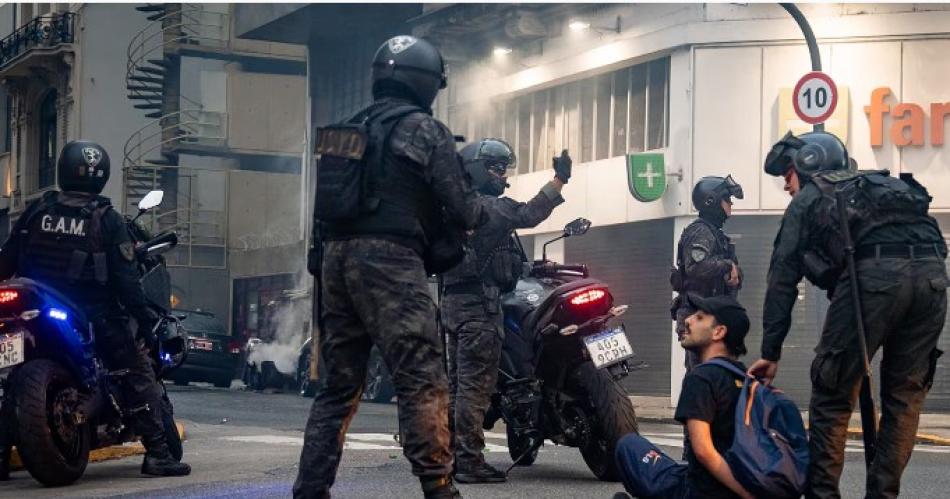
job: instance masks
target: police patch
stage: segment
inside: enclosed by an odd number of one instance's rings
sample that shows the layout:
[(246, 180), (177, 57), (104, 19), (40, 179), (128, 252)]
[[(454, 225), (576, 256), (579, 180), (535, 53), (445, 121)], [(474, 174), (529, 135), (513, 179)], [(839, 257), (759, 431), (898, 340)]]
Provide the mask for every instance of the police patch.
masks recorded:
[(102, 152), (98, 148), (92, 147), (83, 147), (81, 151), (85, 162), (89, 167), (93, 168), (98, 165), (102, 158)]
[(416, 43), (416, 38), (409, 36), (398, 36), (391, 38), (388, 42), (388, 47), (390, 51), (394, 54), (398, 54), (407, 49)]
[(134, 248), (131, 242), (124, 242), (119, 245), (119, 249), (121, 254), (126, 260), (130, 262), (134, 261)]
[(700, 247), (693, 247), (690, 252), (690, 255), (693, 261), (698, 263), (704, 261), (707, 256), (707, 252), (704, 248)]

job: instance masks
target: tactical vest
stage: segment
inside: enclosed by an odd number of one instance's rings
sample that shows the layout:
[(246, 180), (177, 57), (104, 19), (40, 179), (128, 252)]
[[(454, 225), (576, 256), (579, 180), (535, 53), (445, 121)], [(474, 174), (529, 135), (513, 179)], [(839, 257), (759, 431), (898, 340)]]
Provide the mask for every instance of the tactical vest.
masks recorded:
[[(715, 296), (727, 294), (733, 294), (723, 279), (717, 279), (712, 282), (706, 282), (689, 276), (686, 271), (686, 259), (690, 257), (685, 253), (690, 248), (684, 248), (682, 237), (677, 246), (677, 259), (676, 266), (671, 268), (670, 283), (674, 291), (680, 294), (691, 292), (697, 293), (701, 296)], [(695, 224), (701, 224), (707, 227), (713, 234), (716, 241), (715, 247), (709, 249), (709, 253), (706, 257), (707, 259), (717, 257), (725, 258), (737, 263), (734, 246), (720, 228), (701, 218), (699, 218), (689, 225), (686, 230), (691, 230), (691, 226)]]
[(40, 207), (29, 214), (21, 232), (22, 243), (18, 263), (18, 275), (49, 283), (63, 283), (71, 285), (105, 285), (108, 281), (107, 257), (103, 246), (101, 221), (106, 212), (113, 207), (107, 199), (95, 198), (82, 207), (65, 206), (60, 199), (61, 193), (49, 192), (42, 198)]
[[(321, 156), (317, 169), (317, 199), (315, 205), (315, 218), (327, 222), (328, 240), (356, 235), (388, 235), (400, 238), (421, 239), (418, 250), (422, 250), (437, 221), (434, 199), (418, 165), (409, 164), (410, 160), (389, 154), (389, 141), (392, 131), (402, 118), (414, 112), (422, 112), (421, 108), (411, 105), (385, 104), (372, 106), (348, 120), (342, 128), (359, 129), (365, 133), (365, 148), (341, 155), (331, 148), (318, 142), (318, 152)], [(328, 132), (318, 132), (329, 138)]]
[(910, 176), (902, 174), (900, 178), (891, 177), (888, 170), (874, 171), (841, 171), (821, 172), (813, 176), (812, 180), (822, 194), (813, 212), (816, 242), (822, 253), (838, 268), (843, 268), (845, 256), (836, 195), (840, 194), (847, 203), (847, 217), (853, 243), (857, 247), (861, 245), (863, 239), (878, 228), (892, 224), (936, 223), (928, 215), (929, 204), (932, 199), (924, 187)]
[(499, 288), (502, 293), (510, 292), (515, 289), (518, 279), (522, 276), (523, 264), (521, 249), (517, 242), (513, 233), (509, 233), (500, 243), (491, 248), (487, 248), (480, 252), (476, 249), (478, 271), (482, 279)]

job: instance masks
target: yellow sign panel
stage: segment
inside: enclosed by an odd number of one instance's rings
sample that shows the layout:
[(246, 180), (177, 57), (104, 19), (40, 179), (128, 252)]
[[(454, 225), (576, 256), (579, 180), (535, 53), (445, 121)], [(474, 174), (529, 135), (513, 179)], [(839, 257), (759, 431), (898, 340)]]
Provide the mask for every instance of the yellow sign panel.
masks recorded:
[[(778, 122), (773, 140), (778, 141), (790, 130), (796, 135), (812, 131), (814, 126), (799, 119), (795, 112), (793, 104), (793, 88), (780, 88), (778, 107)], [(839, 95), (836, 109), (832, 115), (825, 123), (825, 130), (837, 136), (847, 145), (848, 141), (850, 106), (850, 94), (847, 86), (837, 86)]]

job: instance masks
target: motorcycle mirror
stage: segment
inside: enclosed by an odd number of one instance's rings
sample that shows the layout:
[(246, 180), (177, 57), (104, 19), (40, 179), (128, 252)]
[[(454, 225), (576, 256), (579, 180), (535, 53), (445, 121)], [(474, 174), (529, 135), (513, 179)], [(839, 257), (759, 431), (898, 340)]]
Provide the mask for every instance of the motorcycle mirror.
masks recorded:
[(160, 205), (163, 199), (164, 194), (162, 190), (155, 190), (148, 193), (141, 199), (138, 205), (139, 210), (145, 211)]
[(568, 237), (582, 235), (586, 233), (592, 225), (591, 221), (584, 218), (578, 218), (564, 226), (564, 237)]

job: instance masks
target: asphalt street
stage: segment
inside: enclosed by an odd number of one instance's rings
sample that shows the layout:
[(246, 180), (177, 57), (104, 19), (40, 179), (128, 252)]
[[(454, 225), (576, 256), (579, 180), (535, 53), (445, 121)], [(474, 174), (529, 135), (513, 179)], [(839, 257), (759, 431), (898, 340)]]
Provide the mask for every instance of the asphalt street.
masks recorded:
[[(0, 497), (61, 498), (99, 497), (158, 498), (242, 498), (289, 497), (302, 442), (302, 432), (311, 401), (288, 393), (259, 393), (195, 386), (170, 388), (178, 419), (186, 424), (186, 461), (193, 465), (193, 475), (183, 478), (146, 478), (139, 475), (140, 456), (91, 464), (80, 483), (60, 489), (43, 489), (23, 471), (13, 473), (11, 481), (0, 483)], [(417, 484), (393, 437), (397, 427), (394, 404), (363, 404), (348, 433), (342, 466), (333, 491), (334, 498), (421, 497)], [(507, 484), (459, 486), (464, 496), (482, 498), (609, 498), (622, 487), (618, 484), (599, 482), (591, 475), (576, 449), (546, 445), (534, 466), (514, 469)], [(950, 488), (950, 447), (918, 446), (905, 475), (901, 496), (915, 498), (942, 498)], [(860, 442), (849, 443), (848, 459), (842, 483), (843, 497), (862, 497), (864, 473)], [(675, 457), (681, 454), (681, 431), (678, 425), (643, 422), (640, 431)], [(488, 461), (501, 468), (510, 465), (503, 428), (499, 426), (488, 433)]]

